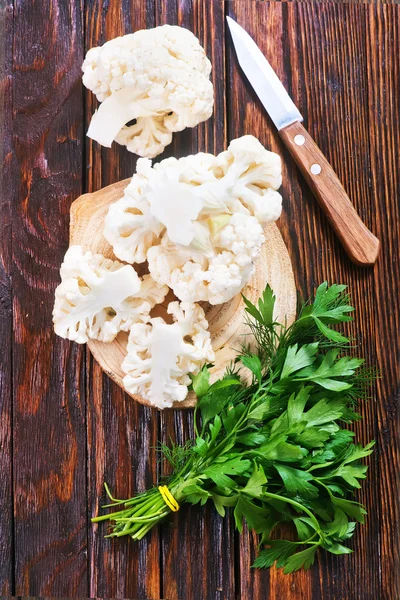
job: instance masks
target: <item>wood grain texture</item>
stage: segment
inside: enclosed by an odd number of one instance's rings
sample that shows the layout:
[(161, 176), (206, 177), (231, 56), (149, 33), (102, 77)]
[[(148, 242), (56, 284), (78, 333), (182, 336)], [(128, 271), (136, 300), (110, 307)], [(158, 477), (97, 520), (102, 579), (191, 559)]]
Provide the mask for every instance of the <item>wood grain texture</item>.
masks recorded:
[[(398, 3), (218, 1), (212, 0), (107, 0), (35, 1), (9, 0), (5, 3), (8, 26), (13, 15), (14, 44), (6, 46), (9, 72), (13, 61), (12, 92), (6, 96), (8, 111), (12, 97), (15, 118), (12, 156), (7, 149), (4, 175), (9, 197), (1, 196), (1, 285), (0, 323), (5, 357), (10, 326), (8, 274), (12, 258), (14, 400), (11, 412), (7, 361), (3, 361), (0, 478), (0, 503), (10, 503), (11, 452), (9, 434), (12, 423), (15, 561), (10, 533), (12, 506), (0, 516), (0, 590), (3, 594), (213, 600), (396, 600), (400, 599), (399, 486), (399, 282), (400, 274), (399, 224), (400, 54), (400, 7)], [(232, 137), (251, 132), (282, 157), (284, 210), (279, 226), (291, 256), (298, 288), (307, 299), (322, 280), (347, 282), (357, 310), (356, 322), (348, 326), (369, 364), (376, 364), (383, 371), (370, 400), (360, 408), (364, 418), (355, 428), (359, 441), (377, 440), (377, 450), (370, 458), (368, 480), (358, 495), (368, 509), (367, 523), (356, 532), (353, 555), (342, 557), (321, 555), (311, 571), (284, 577), (280, 571), (259, 572), (249, 569), (257, 546), (252, 536), (234, 534), (231, 518), (220, 519), (211, 508), (182, 509), (174, 520), (137, 545), (128, 540), (103, 540), (104, 526), (92, 527), (89, 520), (104, 499), (102, 484), (105, 479), (121, 497), (150, 485), (165, 466), (155, 464), (155, 440), (186, 439), (193, 434), (192, 411), (177, 411), (161, 415), (132, 401), (105, 376), (91, 358), (72, 344), (53, 338), (50, 320), (52, 297), (68, 235), (68, 215), (71, 199), (132, 175), (136, 159), (119, 146), (104, 150), (88, 139), (83, 153), (81, 139), (97, 102), (86, 92), (83, 110), (79, 72), (84, 50), (122, 33), (166, 22), (183, 24), (199, 35), (212, 61), (216, 100), (215, 117), (197, 128), (177, 134), (164, 156), (205, 150), (220, 152)], [(361, 270), (350, 263), (286, 148), (239, 70), (231, 48), (225, 55), (224, 11), (236, 18), (256, 39), (302, 112), (306, 127), (336, 171), (363, 221), (382, 241), (381, 255), (375, 268)], [(12, 211), (12, 240), (9, 231), (9, 206)]]
[[(158, 422), (157, 411), (137, 404), (106, 376), (88, 352), (87, 357), (87, 386), (89, 517), (94, 516), (106, 499), (103, 486), (105, 480), (118, 497), (127, 497), (153, 484), (157, 476), (155, 446), (158, 439)], [(89, 592), (91, 597), (116, 597), (156, 599), (160, 598), (161, 582), (159, 532), (156, 530), (138, 544), (133, 544), (128, 540), (107, 540), (103, 538), (107, 532), (105, 526), (93, 526), (88, 523), (90, 573)], [(115, 37), (154, 25), (154, 2), (135, 2), (115, 0), (88, 0), (85, 5), (85, 50)], [(87, 137), (86, 146), (86, 179), (84, 191), (92, 192), (123, 178), (131, 177), (135, 169), (136, 157), (117, 144), (110, 149), (104, 149)], [(93, 95), (86, 90), (86, 130), (97, 103)]]
[[(394, 313), (399, 315), (398, 296), (390, 286), (399, 269), (397, 248), (391, 247), (398, 233), (398, 207), (393, 205), (391, 198), (398, 198), (398, 168), (393, 161), (393, 139), (399, 139), (397, 92), (395, 76), (398, 71), (398, 60), (387, 56), (384, 70), (378, 49), (385, 39), (387, 50), (398, 38), (399, 6), (373, 8), (362, 5), (295, 3), (255, 3), (238, 1), (229, 3), (230, 12), (256, 39), (289, 91), (305, 118), (305, 125), (338, 174), (364, 221), (383, 241), (382, 256), (374, 270), (361, 270), (351, 265), (316, 204), (309, 189), (257, 100), (244, 81), (232, 55), (232, 80), (229, 109), (232, 115), (245, 105), (245, 119), (234, 126), (230, 136), (254, 130), (261, 131), (266, 144), (280, 153), (284, 161), (284, 179), (283, 192), (285, 209), (280, 225), (294, 264), (298, 287), (306, 297), (313, 293), (317, 284), (323, 280), (347, 282), (357, 310), (356, 323), (349, 326), (349, 332), (357, 337), (359, 352), (365, 356), (370, 364), (386, 362), (384, 369), (391, 373), (385, 381), (391, 382), (391, 420), (387, 418), (384, 395), (377, 386), (370, 402), (362, 407), (363, 420), (356, 428), (358, 438), (364, 442), (379, 435), (378, 415), (381, 410), (388, 431), (385, 459), (380, 448), (370, 461), (369, 480), (359, 496), (366, 505), (369, 515), (366, 525), (359, 530), (353, 544), (356, 552), (348, 558), (321, 556), (310, 573), (299, 573), (286, 577), (274, 570), (264, 574), (249, 572), (250, 555), (255, 551), (251, 540), (243, 538), (241, 544), (241, 586), (243, 598), (259, 598), (350, 599), (397, 598), (398, 572), (394, 565), (398, 540), (397, 530), (386, 530), (383, 537), (387, 563), (384, 577), (380, 537), (382, 513), (388, 525), (386, 509), (394, 520), (398, 507), (398, 477), (392, 477), (388, 462), (398, 466), (398, 447), (394, 432), (397, 417), (395, 392), (399, 379), (395, 354), (385, 351), (379, 360), (376, 343), (385, 344), (389, 336), (381, 332), (378, 304), (397, 334), (397, 322), (388, 303), (395, 302)], [(379, 479), (386, 483), (387, 510), (382, 503)], [(377, 97), (377, 90), (387, 89), (388, 98)], [(374, 177), (380, 188), (374, 193), (370, 184)], [(392, 231), (387, 225), (385, 214), (390, 214)], [(392, 30), (387, 35), (387, 25), (390, 21)], [(386, 577), (388, 592), (382, 587)], [(379, 220), (386, 225), (382, 231)], [(375, 101), (371, 106), (371, 91)]]
[(400, 117), (400, 58), (397, 52), (392, 51), (400, 46), (400, 6), (369, 6), (366, 16), (366, 46), (368, 94), (368, 119), (376, 125), (370, 131), (371, 182), (371, 197), (374, 201), (375, 209), (376, 230), (384, 242), (384, 249), (379, 270), (375, 269), (373, 283), (375, 290), (373, 339), (368, 342), (375, 347), (377, 365), (383, 374), (377, 383), (376, 411), (377, 465), (377, 480), (371, 482), (379, 496), (380, 511), (379, 518), (380, 589), (382, 600), (400, 598), (400, 488), (400, 420), (399, 416), (400, 392), (400, 297), (398, 284), (400, 276), (400, 247), (398, 239), (400, 218), (400, 184), (399, 161)]
[(3, 167), (0, 176), (0, 337), (3, 347), (0, 363), (0, 528), (0, 595), (11, 595), (13, 591), (13, 508), (12, 485), (12, 310), (11, 255), (11, 195), (6, 190), (10, 187), (10, 191), (14, 189), (13, 178), (16, 167), (12, 151), (12, 81), (11, 77), (12, 65), (13, 30), (13, 2), (8, 2), (0, 7), (0, 114), (2, 121), (0, 125), (0, 163)]
[(79, 64), (82, 59), (82, 7), (78, 0), (67, 3), (37, 1), (31, 11), (24, 2), (16, 1), (14, 7), (14, 42), (13, 65), (14, 150), (16, 162), (17, 193), (13, 199), (12, 275), (13, 287), (13, 368), (14, 386), (13, 451), (15, 536), (15, 593), (27, 595), (87, 595), (85, 435), (85, 401), (84, 397), (82, 351), (54, 337), (51, 323), (52, 297), (59, 278), (59, 264), (68, 241), (68, 216), (70, 201), (81, 191), (82, 155), (82, 101)]

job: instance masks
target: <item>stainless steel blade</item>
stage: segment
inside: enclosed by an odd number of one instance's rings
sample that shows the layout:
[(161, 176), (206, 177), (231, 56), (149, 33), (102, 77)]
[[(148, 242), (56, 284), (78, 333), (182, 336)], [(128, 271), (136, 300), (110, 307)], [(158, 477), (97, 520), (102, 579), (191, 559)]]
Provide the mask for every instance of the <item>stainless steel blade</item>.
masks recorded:
[(302, 121), (303, 119), (300, 113), (285, 89), (278, 77), (257, 45), (247, 32), (236, 22), (231, 18), (227, 16), (227, 20), (240, 66), (245, 74), (256, 93), (278, 130), (283, 128), (296, 121)]

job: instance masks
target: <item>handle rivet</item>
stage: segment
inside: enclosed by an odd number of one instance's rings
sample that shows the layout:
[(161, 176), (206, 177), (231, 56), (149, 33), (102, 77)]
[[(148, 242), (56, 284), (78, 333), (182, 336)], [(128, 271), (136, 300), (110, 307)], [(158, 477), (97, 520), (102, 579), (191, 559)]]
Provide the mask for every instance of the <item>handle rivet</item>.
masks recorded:
[(320, 165), (316, 163), (316, 164), (311, 165), (310, 170), (310, 172), (314, 175), (318, 175), (321, 173), (322, 169)]
[(299, 134), (294, 137), (294, 141), (296, 145), (301, 146), (305, 143), (305, 137), (302, 135)]

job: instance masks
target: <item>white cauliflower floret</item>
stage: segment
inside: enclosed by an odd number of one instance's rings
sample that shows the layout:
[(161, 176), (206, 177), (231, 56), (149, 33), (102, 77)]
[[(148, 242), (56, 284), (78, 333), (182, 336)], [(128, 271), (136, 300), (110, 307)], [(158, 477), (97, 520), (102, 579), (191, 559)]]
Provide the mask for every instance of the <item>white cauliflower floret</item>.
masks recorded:
[(196, 252), (193, 248), (178, 248), (170, 242), (168, 236), (164, 235), (160, 245), (149, 248), (148, 257), (149, 270), (153, 278), (159, 283), (168, 285), (179, 299), (186, 301), (207, 301), (213, 305), (223, 303), (228, 301), (240, 292), (251, 276), (254, 268), (254, 261), (260, 250), (264, 239), (262, 227), (254, 217), (241, 213), (237, 213), (232, 216), (228, 216), (229, 222), (214, 236), (210, 233), (211, 246), (213, 250), (211, 255), (205, 256), (201, 250)]
[(172, 315), (174, 320), (173, 324), (167, 324), (161, 317), (153, 318), (147, 323), (138, 323), (133, 325), (130, 332), (127, 349), (127, 355), (122, 365), (122, 369), (126, 374), (123, 380), (124, 387), (129, 393), (139, 395), (146, 399), (153, 405), (161, 409), (171, 407), (173, 403), (182, 401), (186, 398), (191, 380), (189, 374), (197, 374), (205, 363), (214, 361), (214, 353), (212, 349), (208, 325), (203, 309), (197, 304), (172, 302), (168, 307), (168, 313)]
[[(171, 141), (173, 132), (180, 131), (186, 127), (193, 127), (211, 117), (213, 106), (213, 87), (210, 79), (211, 65), (197, 38), (188, 30), (177, 26), (164, 25), (153, 29), (143, 30), (114, 39), (100, 47), (89, 49), (82, 67), (84, 85), (95, 93), (102, 104), (93, 117), (87, 134), (103, 145), (110, 147), (113, 140), (127, 146), (128, 150), (145, 157), (156, 157)], [(137, 120), (134, 124), (127, 126), (131, 120)]]
[(227, 151), (217, 156), (202, 153), (179, 159), (169, 158), (151, 167), (150, 161), (138, 160), (138, 170), (123, 198), (111, 207), (106, 222), (105, 236), (112, 245), (116, 256), (129, 262), (143, 262), (147, 257), (150, 272), (156, 281), (169, 286), (180, 300), (194, 302), (205, 300), (213, 304), (226, 302), (239, 292), (251, 277), (253, 265), (264, 239), (261, 225), (279, 217), (281, 210), (281, 197), (276, 189), (281, 183), (280, 158), (267, 150), (251, 135), (232, 141)]
[(121, 199), (111, 205), (105, 220), (104, 235), (107, 240), (113, 247), (115, 255), (122, 260), (131, 263), (141, 263), (145, 261), (148, 249), (156, 243), (165, 228), (151, 213), (149, 209), (149, 204), (143, 192), (148, 181), (148, 176), (151, 172), (151, 162), (147, 159), (139, 159), (137, 165), (137, 172), (125, 190), (124, 195)]
[(132, 267), (106, 258), (98, 254), (93, 255), (90, 251), (84, 252), (81, 246), (71, 246), (66, 253), (61, 269), (61, 282), (55, 292), (55, 302), (53, 312), (54, 329), (57, 335), (83, 344), (91, 338), (110, 343), (120, 331), (128, 331), (134, 322), (148, 320), (150, 311), (156, 304), (163, 301), (168, 291), (167, 286), (160, 286), (148, 274), (141, 280)]

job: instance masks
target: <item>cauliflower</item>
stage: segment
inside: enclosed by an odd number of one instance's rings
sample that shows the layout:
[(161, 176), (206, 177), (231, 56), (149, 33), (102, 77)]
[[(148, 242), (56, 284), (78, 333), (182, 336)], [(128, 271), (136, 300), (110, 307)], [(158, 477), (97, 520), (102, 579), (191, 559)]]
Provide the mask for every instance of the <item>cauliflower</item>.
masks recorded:
[(104, 235), (112, 246), (117, 257), (129, 263), (141, 263), (145, 261), (148, 249), (158, 242), (159, 237), (165, 228), (151, 213), (149, 209), (149, 204), (144, 194), (144, 190), (151, 172), (151, 162), (147, 159), (139, 159), (137, 163), (137, 172), (125, 190), (124, 195), (120, 200), (111, 205), (105, 220)]
[(170, 242), (168, 236), (163, 236), (161, 244), (150, 248), (147, 255), (150, 273), (157, 282), (171, 287), (177, 297), (184, 301), (206, 301), (214, 305), (226, 302), (239, 293), (251, 276), (255, 259), (259, 252), (264, 239), (262, 227), (255, 217), (240, 213), (230, 216), (227, 225), (214, 237), (210, 230), (209, 239), (212, 249), (210, 253), (204, 254), (201, 250), (195, 251), (193, 247), (177, 249), (176, 245)]
[(140, 280), (132, 266), (108, 259), (98, 254), (93, 255), (90, 251), (84, 252), (81, 246), (71, 246), (66, 253), (61, 269), (61, 282), (55, 292), (55, 301), (53, 313), (54, 328), (57, 335), (83, 344), (91, 338), (110, 343), (120, 331), (128, 331), (134, 322), (148, 320), (151, 309), (165, 298), (168, 288), (158, 284), (147, 274)]
[(150, 161), (142, 159), (138, 161), (137, 171), (125, 192), (124, 197), (111, 206), (106, 221), (104, 235), (113, 247), (116, 256), (128, 262), (142, 262), (147, 258), (151, 275), (158, 283), (169, 286), (180, 300), (190, 302), (206, 300), (212, 304), (227, 302), (242, 289), (252, 275), (254, 262), (264, 241), (262, 225), (275, 220), (280, 216), (282, 199), (277, 190), (281, 183), (281, 166), (279, 156), (266, 150), (257, 139), (250, 135), (232, 141), (227, 151), (217, 156), (202, 153), (179, 159), (169, 158), (151, 167)]
[[(154, 157), (161, 153), (172, 140), (172, 133), (197, 125), (211, 116), (213, 108), (213, 87), (210, 79), (211, 65), (197, 38), (189, 30), (176, 26), (164, 25), (153, 29), (143, 30), (114, 39), (101, 46), (89, 49), (82, 67), (84, 85), (93, 92), (102, 103), (92, 119), (87, 135), (105, 146), (110, 147), (113, 140), (126, 146), (128, 150), (141, 156)], [(131, 120), (135, 123), (127, 125)]]
[(147, 323), (137, 323), (132, 326), (128, 342), (127, 355), (122, 364), (122, 369), (126, 375), (123, 380), (124, 387), (130, 394), (138, 394), (160, 409), (172, 406), (173, 402), (181, 402), (186, 398), (191, 380), (189, 374), (197, 374), (205, 363), (214, 360), (214, 353), (212, 349), (208, 325), (203, 309), (198, 304), (173, 302), (168, 305), (167, 311), (173, 318), (174, 322), (170, 324), (166, 323), (161, 317), (153, 318)]

